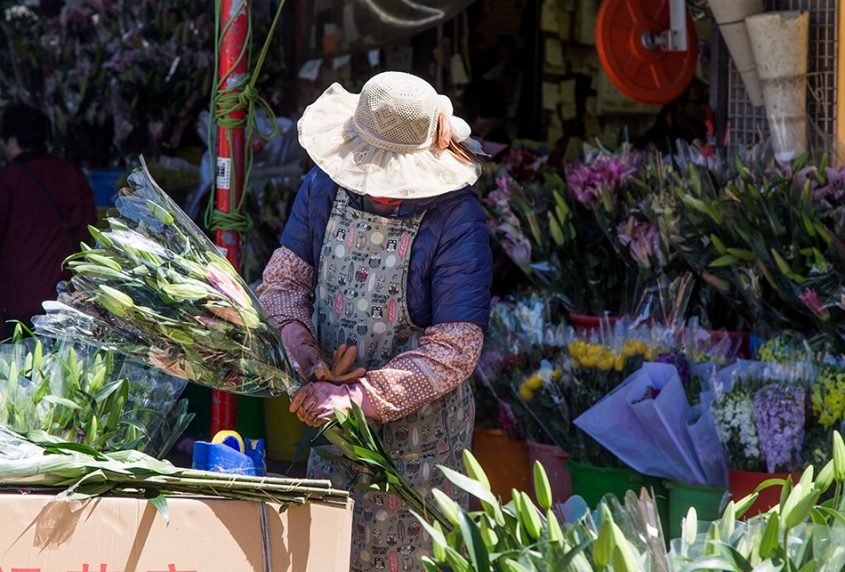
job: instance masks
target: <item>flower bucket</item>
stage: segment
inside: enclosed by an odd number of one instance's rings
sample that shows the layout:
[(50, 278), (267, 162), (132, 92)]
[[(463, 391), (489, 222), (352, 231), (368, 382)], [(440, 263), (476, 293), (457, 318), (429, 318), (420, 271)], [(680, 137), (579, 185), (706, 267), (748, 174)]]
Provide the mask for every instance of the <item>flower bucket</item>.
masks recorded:
[[(528, 441), (529, 465), (533, 471), (534, 462), (539, 461), (543, 466), (549, 478), (553, 501), (562, 502), (568, 499), (572, 493), (572, 486), (571, 475), (565, 468), (570, 455), (560, 447)], [(532, 496), (536, 502), (536, 492)]]
[(709, 5), (733, 61), (740, 74), (752, 105), (758, 107), (763, 105), (763, 97), (756, 66), (747, 30), (744, 21), (749, 16), (763, 12), (764, 8), (763, 0), (708, 0)]
[(667, 493), (660, 479), (643, 475), (627, 468), (621, 468), (601, 467), (569, 461), (565, 467), (572, 477), (572, 494), (582, 497), (590, 508), (594, 508), (606, 494), (612, 494), (622, 502), (627, 491), (631, 490), (638, 494), (643, 487), (654, 491), (654, 495), (657, 499), (661, 520), (665, 523), (668, 519), (668, 503)]
[(668, 489), (669, 501), (669, 519), (668, 526), (670, 538), (679, 538), (682, 532), (681, 527), (682, 520), (686, 517), (690, 507), (694, 507), (699, 521), (710, 522), (717, 520), (721, 515), (721, 505), (727, 491), (721, 487), (710, 487), (675, 481), (666, 481), (664, 486)]
[[(306, 426), (299, 420), (297, 416), (289, 411), (289, 400), (286, 396), (272, 399), (263, 399), (264, 404), (265, 438), (266, 449), (268, 457), (275, 460), (288, 461), (294, 461), (296, 450), (303, 436)], [(307, 460), (307, 449), (302, 458), (297, 460)]]
[(780, 161), (788, 161), (807, 151), (806, 80), (808, 65), (809, 15), (806, 11), (764, 13), (748, 17), (746, 24), (762, 88), (775, 156)]
[(474, 430), (472, 451), (487, 475), (490, 482), (493, 493), (507, 501), (511, 499), (511, 492), (514, 488), (520, 491), (531, 491), (533, 480), (527, 444), (523, 441), (510, 439), (502, 429), (478, 428)]
[[(728, 489), (732, 499), (736, 502), (753, 493), (757, 486), (769, 479), (786, 479), (791, 473), (772, 473), (741, 471), (729, 468), (728, 475)], [(744, 518), (749, 518), (767, 511), (780, 502), (781, 486), (772, 486), (760, 491), (758, 499), (746, 513)], [(800, 473), (792, 473), (793, 482), (797, 482), (800, 478)]]

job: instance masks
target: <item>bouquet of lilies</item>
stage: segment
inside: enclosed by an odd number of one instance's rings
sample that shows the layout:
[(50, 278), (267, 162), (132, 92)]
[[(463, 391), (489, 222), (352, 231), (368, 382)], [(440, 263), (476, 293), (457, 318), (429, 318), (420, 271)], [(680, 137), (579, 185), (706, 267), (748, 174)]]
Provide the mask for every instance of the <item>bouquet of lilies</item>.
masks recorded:
[(129, 188), (121, 189), (116, 205), (118, 212), (108, 218), (108, 230), (90, 229), (96, 243), (92, 246), (82, 245), (82, 250), (66, 261), (74, 274), (57, 301), (45, 304), (46, 315), (33, 320), (38, 332), (114, 349), (174, 376), (216, 389), (248, 395), (275, 396), (296, 391), (300, 383), (290, 366), (277, 333), (264, 316), (257, 299), (222, 254), (157, 185), (145, 166), (128, 177)]
[(48, 338), (23, 338), (19, 327), (11, 342), (0, 345), (0, 425), (21, 433), (43, 433), (65, 441), (83, 444), (104, 451), (135, 449), (160, 457), (165, 455), (189, 424), (194, 415), (186, 412), (187, 400), (177, 400), (186, 382), (127, 359), (115, 352)]

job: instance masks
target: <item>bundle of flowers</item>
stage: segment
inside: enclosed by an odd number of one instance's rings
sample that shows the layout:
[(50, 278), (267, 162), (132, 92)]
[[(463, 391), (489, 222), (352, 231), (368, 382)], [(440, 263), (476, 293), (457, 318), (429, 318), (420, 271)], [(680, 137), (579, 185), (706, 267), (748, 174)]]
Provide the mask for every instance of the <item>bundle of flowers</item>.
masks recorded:
[(759, 362), (742, 362), (719, 372), (714, 380), (715, 398), (710, 406), (720, 439), (728, 455), (730, 467), (738, 470), (774, 473), (799, 470), (807, 460), (804, 456), (807, 420), (806, 405), (811, 398), (811, 385), (815, 377), (815, 368), (809, 363), (796, 363), (787, 365)]
[(59, 303), (46, 304), (47, 315), (33, 319), (38, 332), (68, 338), (117, 350), (174, 376), (214, 388), (235, 393), (272, 396), (295, 392), (300, 382), (290, 366), (277, 333), (264, 317), (258, 300), (219, 251), (156, 184), (145, 167), (128, 177), (131, 188), (123, 189), (117, 201), (118, 213), (108, 218), (109, 230), (90, 229), (97, 242), (68, 259), (73, 276)]
[(839, 324), (843, 309), (845, 246), (842, 241), (845, 207), (835, 201), (841, 188), (842, 171), (829, 168), (826, 157), (816, 166), (807, 166), (808, 157), (801, 157), (788, 167), (752, 169), (738, 161), (735, 171), (723, 182), (725, 169), (707, 170), (688, 164), (667, 176), (662, 183), (672, 191), (663, 194), (652, 210), (652, 219), (659, 222), (662, 242), (666, 244), (673, 260), (693, 271), (703, 284), (707, 284), (748, 329), (768, 336), (785, 329), (798, 330), (809, 338), (821, 334), (841, 345), (843, 339)]
[(476, 396), (479, 419), (493, 420), (513, 438), (522, 438), (524, 434), (523, 422), (514, 409), (514, 395), (512, 389), (539, 368), (545, 360), (558, 360), (564, 349), (564, 326), (556, 311), (554, 299), (536, 295), (509, 298), (496, 303), (491, 312), (490, 325), (485, 337), (485, 347), (475, 373), (475, 378), (479, 387)]
[(187, 400), (177, 400), (187, 383), (109, 351), (47, 338), (22, 338), (20, 326), (11, 342), (0, 345), (0, 425), (24, 434), (43, 433), (62, 440), (87, 445), (101, 451), (136, 449), (158, 457), (164, 456), (186, 428), (194, 415), (187, 413)]
[(643, 244), (640, 226), (628, 228), (630, 205), (637, 202), (630, 196), (643, 191), (626, 184), (631, 174), (641, 167), (642, 159), (639, 154), (625, 148), (618, 156), (605, 150), (588, 150), (585, 160), (567, 165), (565, 177), (546, 163), (546, 157), (533, 157), (504, 161), (487, 189), (482, 189), (491, 231), (503, 251), (535, 287), (562, 295), (569, 311), (600, 316), (605, 310), (619, 316), (632, 308), (641, 295), (644, 285), (635, 256), (639, 256), (642, 248), (651, 247), (650, 239)]

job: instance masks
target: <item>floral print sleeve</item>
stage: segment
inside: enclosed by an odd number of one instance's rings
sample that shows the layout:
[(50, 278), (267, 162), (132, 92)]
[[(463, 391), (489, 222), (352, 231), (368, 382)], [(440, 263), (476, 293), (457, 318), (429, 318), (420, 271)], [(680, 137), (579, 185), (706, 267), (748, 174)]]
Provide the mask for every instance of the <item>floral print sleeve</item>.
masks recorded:
[(300, 321), (314, 334), (312, 318), (316, 277), (314, 268), (286, 247), (281, 247), (275, 251), (264, 271), (262, 284), (257, 289), (259, 300), (267, 315), (270, 323), (278, 330), (290, 322)]
[(479, 359), (483, 344), (483, 330), (475, 324), (457, 322), (440, 324), (429, 327), (421, 338), (419, 348), (398, 355), (382, 368), (368, 372), (361, 381), (365, 387), (371, 402), (379, 414), (382, 422), (390, 422), (404, 417), (423, 406), (434, 401), (448, 393), (469, 378)]

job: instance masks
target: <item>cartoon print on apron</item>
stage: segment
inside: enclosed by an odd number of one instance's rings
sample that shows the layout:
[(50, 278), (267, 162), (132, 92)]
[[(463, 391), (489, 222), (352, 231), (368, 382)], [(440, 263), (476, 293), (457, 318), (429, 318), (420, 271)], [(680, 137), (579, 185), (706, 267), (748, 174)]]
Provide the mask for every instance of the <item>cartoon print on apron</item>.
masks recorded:
[[(319, 347), (324, 355), (331, 355), (342, 343), (358, 346), (357, 366), (372, 370), (380, 368), (397, 355), (416, 347), (423, 330), (413, 324), (408, 313), (406, 293), (412, 246), (424, 214), (409, 218), (388, 218), (353, 209), (345, 190), (339, 189), (326, 230), (319, 264), (314, 317)], [(440, 464), (459, 470), (462, 466), (462, 450), (471, 446), (474, 406), (469, 384), (465, 382), (449, 394), (397, 421), (372, 427), (377, 431), (394, 461), (410, 483), (432, 501), (431, 488), (438, 488), (466, 506), (468, 496), (451, 485), (435, 467)], [(370, 491), (364, 492), (358, 487), (352, 493), (355, 501), (351, 560), (353, 571), (423, 572), (420, 557), (430, 555), (431, 541), (416, 519), (396, 495)], [(313, 449), (308, 462), (308, 477), (331, 480), (334, 486), (345, 488), (366, 484), (368, 476), (350, 462), (325, 459)]]

